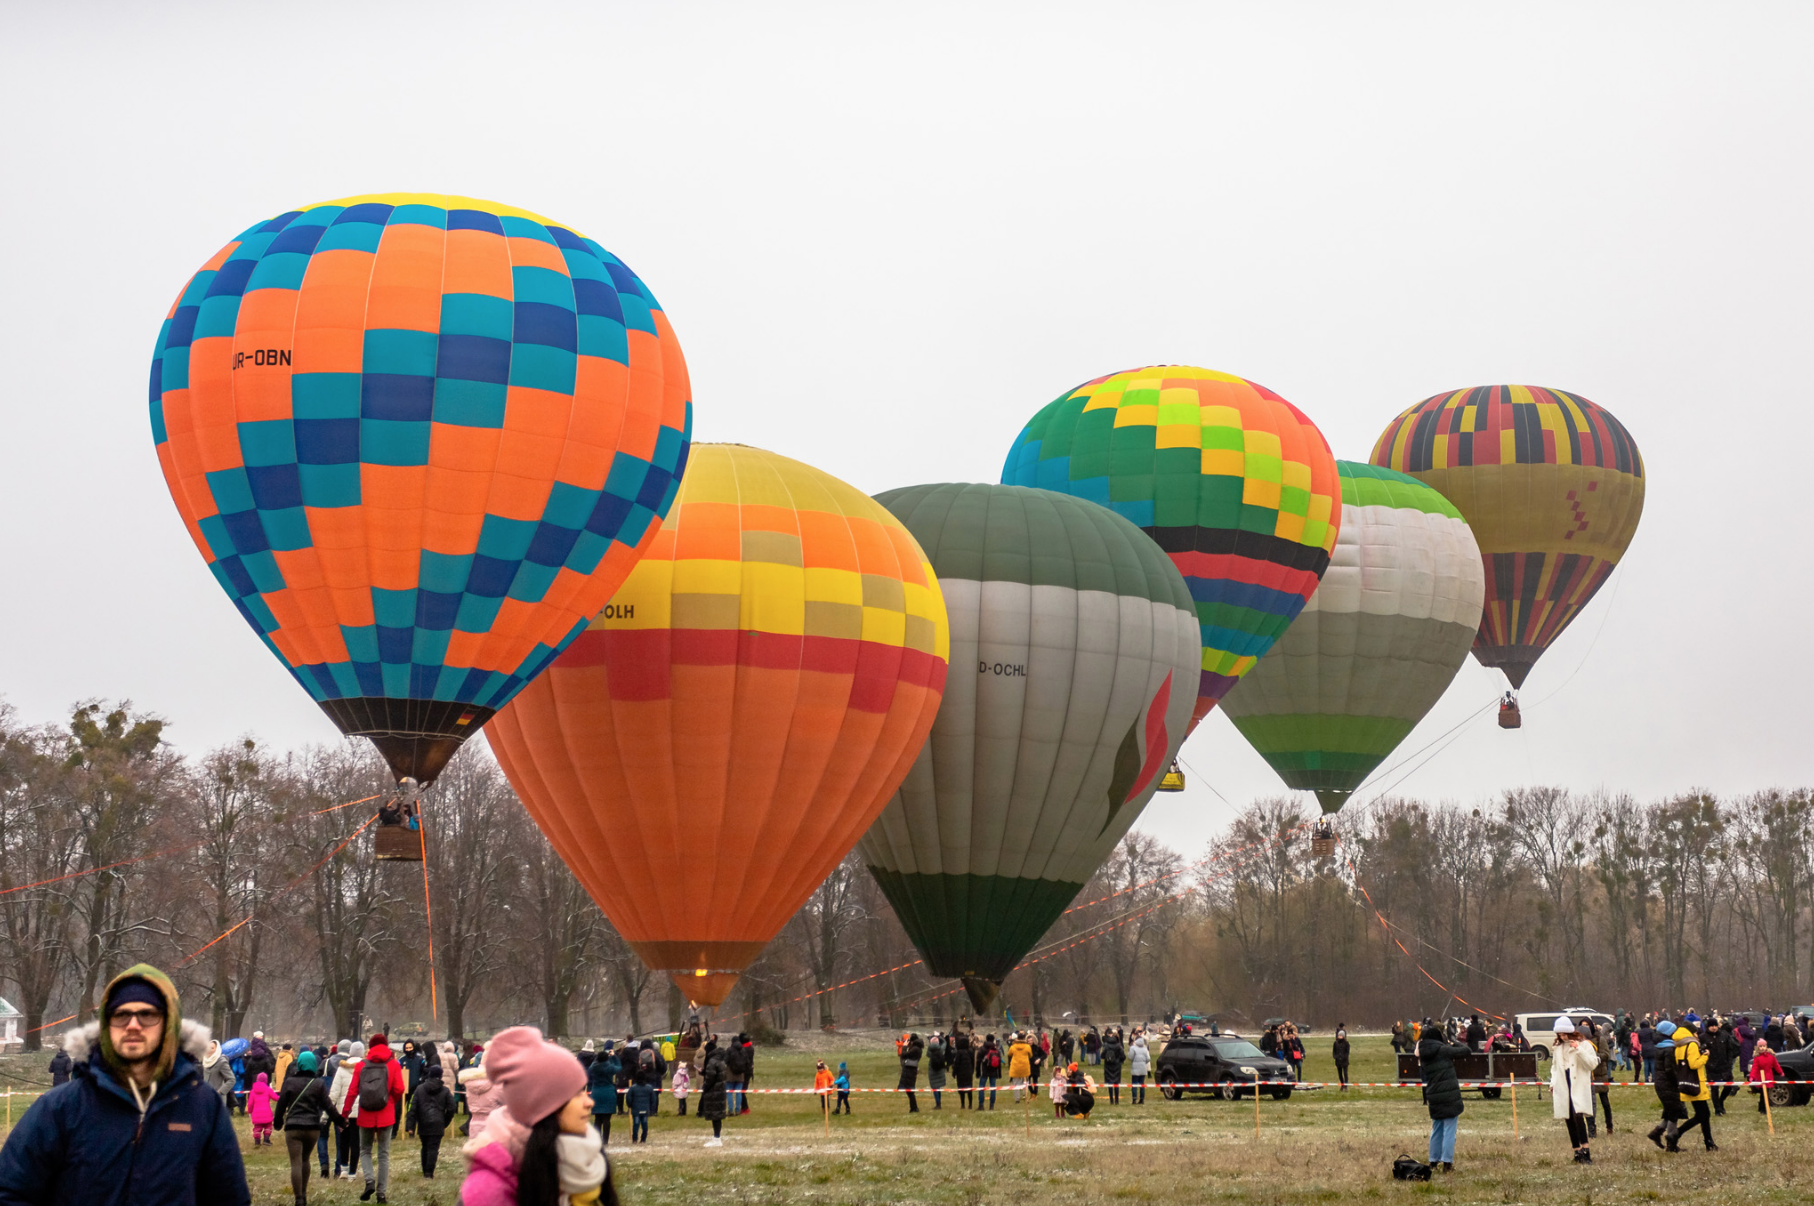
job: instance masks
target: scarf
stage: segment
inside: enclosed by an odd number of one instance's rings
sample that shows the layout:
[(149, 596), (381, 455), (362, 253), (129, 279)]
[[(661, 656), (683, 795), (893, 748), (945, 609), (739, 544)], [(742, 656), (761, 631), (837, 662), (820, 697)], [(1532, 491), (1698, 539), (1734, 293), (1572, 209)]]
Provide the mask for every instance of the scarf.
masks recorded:
[(531, 1130), (510, 1116), (507, 1106), (501, 1105), (490, 1114), (481, 1134), (470, 1139), (462, 1148), (464, 1154), (471, 1155), (488, 1144), (496, 1143), (504, 1147), (513, 1162), (520, 1165)]
[(219, 1043), (212, 1043), (202, 1060), (204, 1068), (211, 1068), (222, 1059)]
[(607, 1162), (603, 1153), (599, 1132), (589, 1125), (584, 1135), (562, 1134), (557, 1141), (558, 1181), (564, 1198), (577, 1197), (597, 1190), (602, 1186), (607, 1170)]

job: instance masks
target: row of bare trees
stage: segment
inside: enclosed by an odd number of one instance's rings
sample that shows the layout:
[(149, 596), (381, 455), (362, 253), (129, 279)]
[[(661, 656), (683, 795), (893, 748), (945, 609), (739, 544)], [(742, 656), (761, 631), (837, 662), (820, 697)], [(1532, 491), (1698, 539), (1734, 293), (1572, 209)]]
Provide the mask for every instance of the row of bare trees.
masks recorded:
[[(376, 1024), (459, 1036), (531, 1020), (554, 1034), (646, 1032), (679, 1024), (687, 1006), (674, 987), (642, 966), (538, 831), (480, 742), (457, 757), (429, 797), (422, 864), (375, 861), (365, 825), (390, 779), (363, 742), (278, 753), (247, 740), (188, 759), (165, 743), (160, 720), (129, 705), (85, 702), (63, 724), (30, 726), (0, 709), (0, 974), (33, 1046), (68, 1016), (90, 1017), (101, 985), (140, 959), (172, 972), (191, 1012), (219, 1032), (349, 1036)], [(1256, 801), (1208, 850), (1186, 857), (1138, 830), (1125, 839), (1003, 989), (1016, 1017), (1146, 1019), (1180, 1006), (1257, 1020), (1277, 1013), (1315, 1022), (1368, 1022), (1474, 1006), (1504, 1013), (1552, 1005), (1761, 1007), (1814, 999), (1814, 806), (1808, 792), (1766, 792), (1725, 800), (1702, 791), (1656, 802), (1546, 788), (1511, 791), (1480, 807), (1435, 806), (1397, 798), (1342, 816), (1336, 857), (1312, 855), (1305, 807), (1285, 798)], [(718, 1023), (755, 1031), (952, 1019), (968, 1011), (956, 985), (929, 977), (869, 873), (853, 853), (816, 891), (742, 980)]]
[(1777, 1008), (1813, 1000), (1814, 802), (1808, 791), (1766, 791), (1723, 800), (1704, 790), (1645, 804), (1625, 795), (1536, 788), (1510, 791), (1478, 809), (1390, 799), (1341, 821), (1343, 840), (1334, 858), (1312, 857), (1300, 806), (1284, 798), (1258, 802), (1243, 813), (1222, 843), (1228, 849), (1260, 843), (1231, 874), (1209, 875), (1198, 911), (1181, 929), (1180, 958), (1195, 970), (1194, 988), (1209, 1001), (1253, 1015), (1283, 1014), (1327, 1023), (1484, 1009), (1503, 1014), (1579, 1004), (1608, 1008)]

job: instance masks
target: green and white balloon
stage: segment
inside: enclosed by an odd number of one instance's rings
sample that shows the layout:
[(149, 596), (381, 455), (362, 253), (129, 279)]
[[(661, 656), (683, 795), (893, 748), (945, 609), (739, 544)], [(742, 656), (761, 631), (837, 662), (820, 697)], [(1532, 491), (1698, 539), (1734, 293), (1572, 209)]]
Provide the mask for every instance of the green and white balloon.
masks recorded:
[(1434, 489), (1405, 474), (1368, 464), (1336, 461), (1342, 492), (1342, 523), (1329, 568), (1307, 605), (1284, 635), (1225, 698), (1221, 706), (1239, 730), (1291, 788), (1314, 791), (1325, 813), (1335, 812), (1437, 702), (1465, 660), (1479, 626), (1484, 595), (1483, 565), (1473, 534), (1457, 509)]
[(1129, 521), (1097, 504), (1049, 491), (1004, 485), (946, 484), (909, 487), (876, 496), (917, 539), (937, 573), (951, 623), (950, 671), (932, 732), (903, 783), (858, 848), (934, 974), (963, 977), (977, 1010), (985, 1009), (1005, 976), (1063, 912), (1139, 815), (1188, 732), (1202, 653), (1196, 611), (1184, 579), (1160, 548)]

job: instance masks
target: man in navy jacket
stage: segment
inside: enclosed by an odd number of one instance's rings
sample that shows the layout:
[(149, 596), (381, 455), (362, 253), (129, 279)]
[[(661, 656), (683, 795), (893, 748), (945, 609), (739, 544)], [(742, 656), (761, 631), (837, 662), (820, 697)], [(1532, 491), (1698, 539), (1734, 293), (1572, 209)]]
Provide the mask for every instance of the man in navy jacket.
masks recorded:
[(68, 1034), (63, 1047), (88, 1073), (43, 1095), (32, 1105), (0, 1151), (0, 1206), (249, 1206), (250, 1196), (237, 1138), (220, 1097), (201, 1082), (200, 1060), (210, 1038), (207, 1028), (181, 1017), (175, 985), (160, 971), (142, 963), (125, 971), (106, 987), (100, 1019)]

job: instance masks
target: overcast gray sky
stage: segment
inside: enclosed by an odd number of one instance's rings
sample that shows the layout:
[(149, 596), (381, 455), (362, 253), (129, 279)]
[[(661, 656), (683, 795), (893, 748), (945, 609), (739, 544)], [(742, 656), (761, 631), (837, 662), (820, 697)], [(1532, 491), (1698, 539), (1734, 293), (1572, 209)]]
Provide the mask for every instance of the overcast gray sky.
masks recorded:
[[(1710, 5), (579, 4), (35, 5), (0, 7), (0, 230), (6, 231), (0, 309), (1, 523), (0, 692), (28, 718), (55, 719), (83, 696), (126, 697), (171, 719), (170, 739), (192, 751), (250, 732), (281, 746), (334, 738), (334, 729), (237, 617), (185, 535), (158, 472), (145, 411), (149, 358), (161, 318), (190, 272), (251, 222), (309, 202), (371, 191), (443, 191), (503, 200), (575, 225), (625, 259), (661, 298), (689, 358), (699, 439), (746, 441), (811, 462), (871, 492), (920, 481), (996, 481), (1008, 443), (1038, 406), (1092, 376), (1152, 362), (1186, 362), (1250, 376), (1300, 405), (1344, 458), (1362, 459), (1393, 414), (1437, 391), (1505, 380), (1576, 390), (1614, 411), (1638, 440), (1650, 476), (1645, 517), (1620, 571), (1530, 677), (1524, 729), (1505, 734), (1483, 713), (1400, 790), (1467, 800), (1537, 781), (1658, 795), (1700, 785), (1730, 792), (1810, 782), (1807, 494), (1811, 132), (1808, 5)], [(1143, 826), (1191, 848), (1277, 779), (1216, 714), (1188, 743), (1192, 789), (1153, 804)], [(1404, 750), (1421, 748), (1495, 695), (1500, 679), (1471, 662)]]

